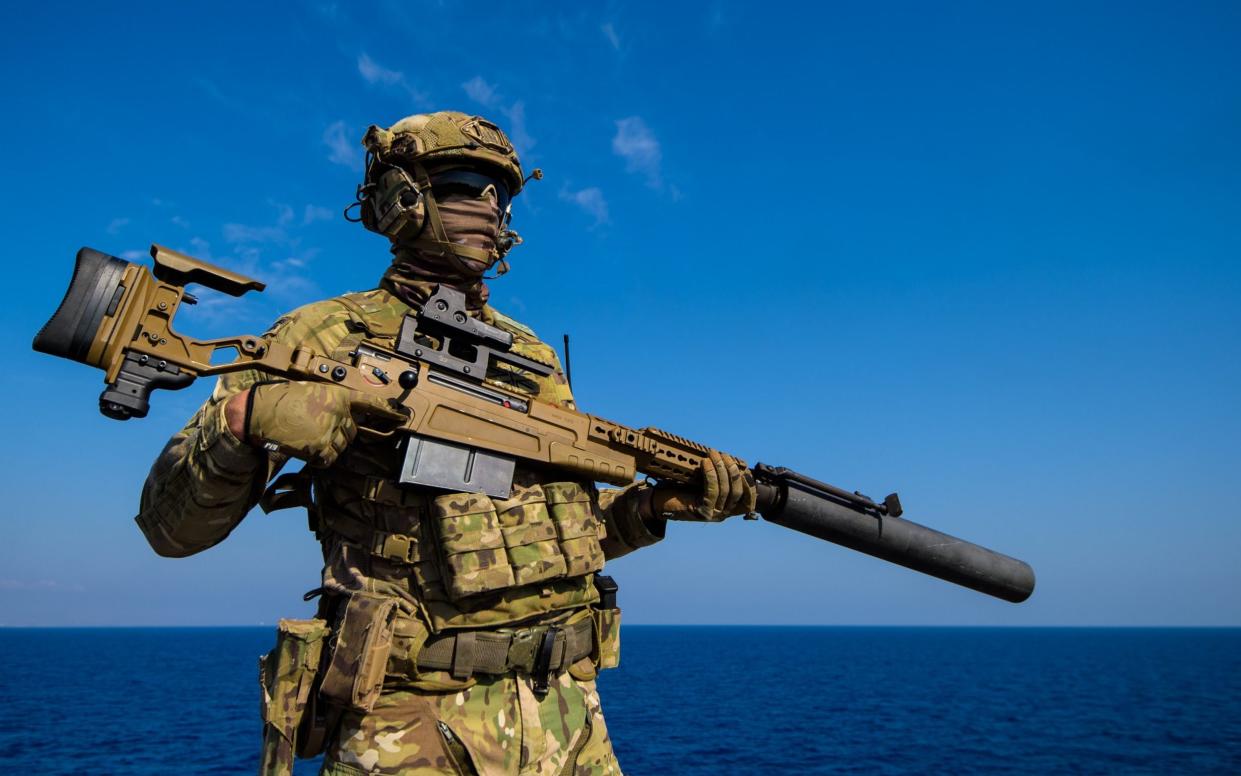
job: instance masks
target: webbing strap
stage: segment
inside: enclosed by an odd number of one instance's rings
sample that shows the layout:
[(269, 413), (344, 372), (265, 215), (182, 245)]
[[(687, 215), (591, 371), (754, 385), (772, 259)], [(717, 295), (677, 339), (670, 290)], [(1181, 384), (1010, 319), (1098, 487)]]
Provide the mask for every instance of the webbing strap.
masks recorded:
[(397, 481), (372, 475), (365, 475), (344, 471), (334, 471), (329, 475), (319, 475), (332, 484), (343, 486), (359, 493), (364, 500), (388, 506), (425, 509), (427, 502), (426, 495), (410, 488), (402, 487)]
[(397, 563), (412, 564), (421, 559), (420, 540), (417, 536), (386, 532), (337, 513), (326, 513), (321, 516), (322, 528), (334, 533), (375, 555)]
[[(500, 257), (495, 250), (486, 250), (450, 241), (443, 226), (435, 198), (433, 185), (425, 168), (416, 162), (413, 166), (417, 185), (424, 194), (424, 201), (426, 225), (420, 227), (409, 244), (416, 247), (424, 247), (441, 254), (457, 265), (458, 269), (468, 275), (470, 271), (463, 261), (463, 257), (486, 263), (489, 268)], [(431, 232), (431, 237), (425, 236), (428, 225)]]
[(458, 680), (468, 679), (473, 673), (475, 665), (477, 636), (477, 632), (465, 632), (458, 635), (453, 641), (453, 650), (450, 670), (453, 677)]
[(309, 474), (303, 471), (281, 474), (272, 482), (260, 497), (259, 504), (265, 514), (279, 510), (300, 507), (310, 507), (314, 504), (311, 492), (311, 480)]
[(367, 476), (362, 489), (363, 497), (370, 501), (386, 505), (410, 508), (415, 507), (425, 507), (426, 501), (426, 496), (413, 490), (402, 487), (395, 481), (373, 476)]

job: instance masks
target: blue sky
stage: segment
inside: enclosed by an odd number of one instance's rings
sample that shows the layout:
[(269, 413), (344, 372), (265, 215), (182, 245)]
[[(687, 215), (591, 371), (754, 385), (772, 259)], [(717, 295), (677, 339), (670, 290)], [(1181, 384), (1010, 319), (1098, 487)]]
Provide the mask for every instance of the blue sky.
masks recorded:
[(157, 559), (132, 523), (142, 478), (159, 449), (210, 390), (208, 383), (158, 396), (150, 418), (120, 425), (97, 414), (98, 372), (30, 352), (29, 340), (56, 306), (82, 244), (134, 258), (156, 241), (266, 280), (269, 292), (236, 302), (213, 297), (177, 320), (182, 331), (206, 335), (260, 331), (283, 310), (339, 292), (371, 287), (387, 264), (386, 242), (339, 217), (358, 181), (362, 131), (415, 112), (448, 107), (494, 117), (547, 177), (516, 200), (515, 224), (527, 241), (513, 253), (513, 272), (492, 285), (494, 304), (556, 342), (571, 332), (575, 387), (583, 409), (630, 424), (661, 426), (747, 458), (790, 467), (874, 495), (899, 490), (909, 518), (1028, 560), (1040, 576), (1034, 599), (1016, 607), (760, 522), (673, 526), (665, 543), (613, 564), (628, 622), (1241, 625), (1241, 503), (1239, 497), (1241, 278), (1241, 11), (1232, 3), (848, 4), (640, 3), (368, 4), (41, 4), (2, 12), (3, 206), (10, 299), (0, 309), (9, 372), (0, 387), (8, 414), (0, 521), (0, 624), (255, 624), (305, 612), (299, 593), (317, 585), (318, 550), (297, 514), (251, 515), (223, 545), (187, 560)]

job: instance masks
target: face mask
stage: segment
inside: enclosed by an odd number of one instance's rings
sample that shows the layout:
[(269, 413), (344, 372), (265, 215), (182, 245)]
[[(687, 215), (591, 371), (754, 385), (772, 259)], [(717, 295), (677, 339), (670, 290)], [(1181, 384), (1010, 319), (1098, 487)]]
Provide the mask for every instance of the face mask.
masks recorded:
[[(450, 190), (436, 193), (435, 197), (441, 222), (447, 241), (491, 252), (495, 252), (500, 232), (502, 214), (494, 187), (489, 187), (480, 195)], [(462, 269), (480, 277), (495, 261), (488, 262), (476, 259), (459, 256), (455, 259), (461, 263)]]

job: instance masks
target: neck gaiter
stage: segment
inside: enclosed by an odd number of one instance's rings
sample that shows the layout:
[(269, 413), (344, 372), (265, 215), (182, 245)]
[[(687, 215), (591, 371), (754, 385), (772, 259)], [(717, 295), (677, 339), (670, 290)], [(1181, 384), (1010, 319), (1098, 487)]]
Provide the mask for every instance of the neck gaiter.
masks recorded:
[[(394, 241), (391, 249), (394, 257), (381, 282), (382, 286), (413, 307), (420, 307), (434, 292), (438, 285), (445, 284), (464, 292), (470, 312), (479, 312), (486, 302), (489, 293), (482, 275), (494, 264), (456, 255), (447, 247), (439, 247), (418, 241), (407, 243)], [(469, 197), (450, 194), (435, 199), (447, 241), (490, 251), (495, 249), (500, 227), (500, 216), (497, 198), (492, 193), (479, 197)], [(429, 224), (419, 237), (434, 239)]]

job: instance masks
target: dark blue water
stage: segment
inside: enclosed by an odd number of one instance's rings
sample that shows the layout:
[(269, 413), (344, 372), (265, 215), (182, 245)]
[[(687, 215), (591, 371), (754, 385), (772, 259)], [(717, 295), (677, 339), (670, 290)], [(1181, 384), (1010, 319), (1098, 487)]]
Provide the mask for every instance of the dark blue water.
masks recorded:
[[(601, 677), (603, 704), (618, 756), (627, 774), (872, 773), (1241, 773), (1241, 630), (628, 627), (624, 631), (623, 666)], [(0, 630), (0, 771), (49, 774), (213, 774), (254, 772), (258, 744), (256, 656), (270, 646), (270, 629)]]

